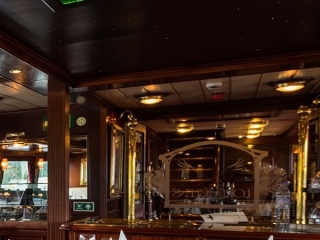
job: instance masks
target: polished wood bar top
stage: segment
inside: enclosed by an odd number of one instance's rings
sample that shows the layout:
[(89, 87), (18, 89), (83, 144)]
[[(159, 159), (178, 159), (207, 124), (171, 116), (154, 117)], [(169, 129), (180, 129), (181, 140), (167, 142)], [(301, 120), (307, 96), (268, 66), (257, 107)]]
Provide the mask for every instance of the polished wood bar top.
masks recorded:
[(18, 229), (47, 229), (47, 222), (45, 221), (26, 221), (28, 220), (23, 221), (9, 220), (7, 221), (1, 221), (0, 224), (0, 229), (6, 228), (5, 229), (11, 228)]
[(153, 220), (153, 221), (138, 219), (140, 220), (114, 219), (88, 218), (68, 223), (61, 225), (60, 229), (67, 231), (80, 232), (119, 234), (121, 229), (126, 234), (128, 239), (135, 239), (131, 237), (136, 235), (153, 237), (158, 236), (175, 238), (180, 237), (210, 239), (228, 239), (232, 238), (243, 239), (268, 239), (269, 235), (273, 235), (275, 240), (296, 239), (313, 239), (320, 238), (320, 225), (299, 225), (291, 224), (289, 232), (278, 232), (272, 223), (255, 223), (227, 224), (205, 223), (201, 221), (183, 220), (177, 219), (167, 220), (169, 219)]

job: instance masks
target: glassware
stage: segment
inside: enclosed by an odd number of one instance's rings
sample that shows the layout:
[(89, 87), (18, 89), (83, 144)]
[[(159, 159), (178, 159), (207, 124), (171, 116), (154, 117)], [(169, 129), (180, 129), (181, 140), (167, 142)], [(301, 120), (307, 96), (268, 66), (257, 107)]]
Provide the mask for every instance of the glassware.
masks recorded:
[(311, 178), (311, 182), (310, 185), (311, 189), (320, 189), (320, 170), (315, 176)]
[(288, 182), (284, 181), (280, 183), (280, 187), (276, 190), (275, 199), (275, 215), (276, 227), (278, 231), (280, 231), (285, 232), (289, 230), (290, 224), (290, 213), (291, 195), (290, 191), (288, 187)]
[(96, 234), (80, 234), (79, 239), (80, 240), (96, 240), (95, 235)]
[(309, 224), (320, 224), (320, 201), (318, 201), (315, 206), (315, 207), (312, 211), (309, 217)]

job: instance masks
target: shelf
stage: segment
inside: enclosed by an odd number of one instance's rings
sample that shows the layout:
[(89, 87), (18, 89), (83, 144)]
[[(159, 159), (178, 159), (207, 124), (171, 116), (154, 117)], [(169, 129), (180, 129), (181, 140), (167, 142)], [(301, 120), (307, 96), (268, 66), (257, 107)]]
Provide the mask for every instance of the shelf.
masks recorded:
[(214, 180), (212, 179), (180, 179), (176, 180), (172, 180), (169, 182), (211, 182)]
[[(195, 172), (200, 171), (212, 171), (215, 169), (211, 168), (203, 168), (201, 169), (190, 169), (190, 172), (195, 171)], [(170, 169), (171, 172), (180, 172), (183, 170), (179, 169)]]
[(201, 161), (205, 160), (203, 161), (213, 160), (216, 158), (212, 157), (184, 157), (182, 158), (174, 158), (170, 161), (186, 160), (184, 161)]

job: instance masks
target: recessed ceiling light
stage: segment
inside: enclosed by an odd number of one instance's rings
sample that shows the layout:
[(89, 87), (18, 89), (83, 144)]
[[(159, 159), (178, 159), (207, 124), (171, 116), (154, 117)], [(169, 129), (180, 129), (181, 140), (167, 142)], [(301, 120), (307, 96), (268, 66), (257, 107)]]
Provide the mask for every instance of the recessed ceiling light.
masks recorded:
[(179, 124), (177, 127), (177, 131), (180, 133), (186, 133), (192, 131), (194, 128), (192, 124)]
[(149, 94), (140, 95), (136, 95), (135, 98), (137, 98), (141, 103), (146, 104), (155, 104), (161, 102), (163, 99), (163, 97), (169, 95), (166, 93), (157, 93), (151, 94), (153, 93), (147, 93)]
[(9, 70), (9, 73), (13, 74), (17, 74), (22, 72), (22, 70), (16, 69), (11, 69), (13, 70)]
[(283, 80), (269, 82), (268, 85), (274, 88), (278, 91), (285, 92), (290, 92), (299, 90), (305, 87), (307, 83), (308, 83), (314, 79), (314, 78), (307, 77), (305, 78), (294, 78)]
[(217, 138), (215, 137), (207, 137), (206, 139), (210, 141), (211, 140), (215, 140)]

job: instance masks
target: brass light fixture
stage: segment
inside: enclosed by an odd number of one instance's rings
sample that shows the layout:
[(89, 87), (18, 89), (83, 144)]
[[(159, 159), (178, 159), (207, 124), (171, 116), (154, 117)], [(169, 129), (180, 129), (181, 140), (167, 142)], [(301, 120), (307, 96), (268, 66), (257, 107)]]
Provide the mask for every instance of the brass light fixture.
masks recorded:
[(155, 104), (161, 102), (163, 99), (163, 97), (169, 95), (166, 93), (147, 93), (149, 94), (136, 95), (135, 98), (137, 98), (141, 103), (151, 105), (151, 104)]
[(304, 77), (306, 78), (292, 78), (284, 80), (274, 81), (268, 83), (268, 85), (274, 88), (278, 91), (283, 92), (291, 92), (299, 90), (305, 87), (307, 83), (308, 83), (314, 79), (315, 78), (308, 77)]
[(182, 123), (183, 124), (179, 124), (177, 127), (177, 131), (180, 133), (186, 133), (191, 131), (195, 128), (194, 127), (192, 124), (188, 124)]
[(248, 128), (246, 137), (251, 139), (254, 138), (259, 137), (261, 133), (264, 129), (264, 127), (268, 125), (269, 122), (266, 120), (261, 119), (257, 118), (256, 119), (252, 119)]

